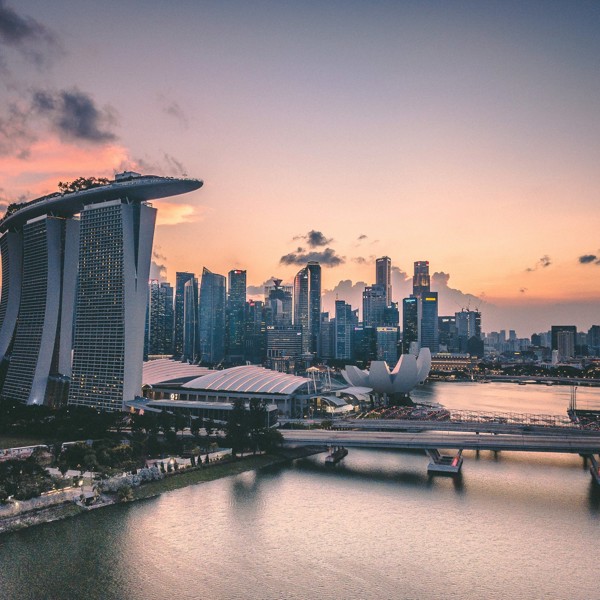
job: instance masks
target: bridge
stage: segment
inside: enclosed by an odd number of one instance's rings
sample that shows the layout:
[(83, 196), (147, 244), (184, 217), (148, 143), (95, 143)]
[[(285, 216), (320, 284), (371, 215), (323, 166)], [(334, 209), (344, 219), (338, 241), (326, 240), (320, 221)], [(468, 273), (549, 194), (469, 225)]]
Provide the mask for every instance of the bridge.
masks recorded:
[[(525, 419), (522, 423), (504, 421), (500, 418), (496, 420), (461, 422), (396, 419), (336, 419), (334, 429), (281, 429), (285, 444), (293, 446), (316, 445), (351, 448), (423, 449), (431, 459), (428, 468), (428, 473), (441, 473), (456, 474), (460, 472), (463, 463), (462, 450), (476, 450), (565, 453), (579, 454), (590, 459), (592, 465), (591, 472), (596, 482), (600, 484), (600, 459), (596, 457), (600, 452), (600, 432), (596, 430), (587, 430), (572, 424), (552, 422), (547, 425), (529, 425)], [(452, 454), (441, 454), (439, 450), (454, 450)]]

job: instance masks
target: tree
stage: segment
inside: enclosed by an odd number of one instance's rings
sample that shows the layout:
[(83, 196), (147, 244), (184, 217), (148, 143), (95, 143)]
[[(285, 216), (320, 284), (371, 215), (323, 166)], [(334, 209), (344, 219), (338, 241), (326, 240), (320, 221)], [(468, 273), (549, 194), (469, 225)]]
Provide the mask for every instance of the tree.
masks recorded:
[(235, 457), (238, 452), (242, 453), (248, 443), (250, 430), (249, 420), (243, 399), (236, 399), (233, 404), (232, 410), (230, 411), (228, 421), (226, 427), (226, 442), (232, 449), (232, 453)]

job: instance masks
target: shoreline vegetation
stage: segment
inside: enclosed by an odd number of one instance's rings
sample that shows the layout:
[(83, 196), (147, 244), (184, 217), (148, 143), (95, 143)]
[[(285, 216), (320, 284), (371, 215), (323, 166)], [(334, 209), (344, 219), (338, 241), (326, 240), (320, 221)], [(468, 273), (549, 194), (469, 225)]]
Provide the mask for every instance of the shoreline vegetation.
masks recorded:
[(174, 471), (160, 480), (150, 481), (132, 489), (132, 495), (127, 500), (119, 500), (117, 494), (104, 494), (98, 503), (87, 506), (73, 500), (63, 501), (59, 503), (0, 518), (0, 534), (7, 533), (38, 525), (76, 516), (101, 508), (117, 504), (134, 502), (159, 496), (163, 493), (240, 474), (244, 472), (258, 470), (275, 465), (285, 464), (294, 460), (322, 452), (324, 448), (314, 447), (280, 449), (274, 452), (254, 455), (248, 454), (242, 457), (229, 457), (211, 464)]

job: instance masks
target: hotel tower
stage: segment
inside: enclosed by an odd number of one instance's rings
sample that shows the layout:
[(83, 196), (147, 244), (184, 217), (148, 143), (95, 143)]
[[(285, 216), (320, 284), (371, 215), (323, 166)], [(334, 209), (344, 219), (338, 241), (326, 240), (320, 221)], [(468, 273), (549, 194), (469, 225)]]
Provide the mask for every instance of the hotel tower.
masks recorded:
[(67, 193), (49, 195), (21, 205), (12, 205), (0, 223), (0, 247), (2, 262), (2, 290), (0, 301), (0, 397), (30, 404), (58, 405), (65, 403), (89, 406), (101, 410), (121, 410), (123, 403), (140, 394), (147, 293), (156, 211), (148, 201), (192, 191), (202, 186), (202, 180), (147, 176), (127, 172), (116, 176), (114, 181), (99, 184), (93, 180), (83, 189)]

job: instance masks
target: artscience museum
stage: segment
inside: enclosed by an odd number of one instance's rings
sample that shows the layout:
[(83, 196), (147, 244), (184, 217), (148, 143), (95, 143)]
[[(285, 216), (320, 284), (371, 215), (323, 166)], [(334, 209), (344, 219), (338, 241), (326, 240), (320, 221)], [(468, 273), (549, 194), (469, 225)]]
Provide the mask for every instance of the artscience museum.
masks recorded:
[(391, 404), (405, 404), (410, 401), (408, 394), (416, 386), (425, 381), (429, 374), (431, 367), (431, 354), (429, 348), (422, 348), (417, 356), (410, 354), (403, 354), (391, 372), (389, 367), (385, 361), (372, 361), (369, 370), (362, 370), (355, 366), (346, 366), (342, 372), (342, 376), (350, 386), (365, 388), (370, 388), (374, 393), (384, 397)]

